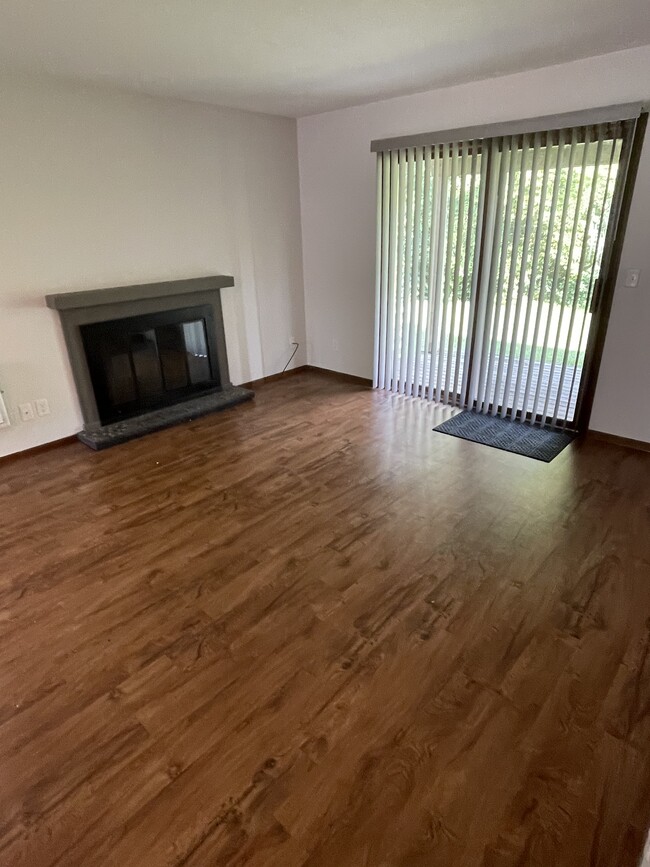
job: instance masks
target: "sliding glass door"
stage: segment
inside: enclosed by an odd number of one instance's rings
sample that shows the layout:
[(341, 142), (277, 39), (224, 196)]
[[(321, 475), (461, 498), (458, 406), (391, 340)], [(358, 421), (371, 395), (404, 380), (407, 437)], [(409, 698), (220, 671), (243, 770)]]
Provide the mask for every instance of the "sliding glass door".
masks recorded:
[(376, 318), (375, 385), (501, 416), (575, 428), (592, 328), (592, 313), (598, 302), (602, 274), (613, 239), (633, 122), (616, 122), (387, 150), (378, 155), (377, 313)]

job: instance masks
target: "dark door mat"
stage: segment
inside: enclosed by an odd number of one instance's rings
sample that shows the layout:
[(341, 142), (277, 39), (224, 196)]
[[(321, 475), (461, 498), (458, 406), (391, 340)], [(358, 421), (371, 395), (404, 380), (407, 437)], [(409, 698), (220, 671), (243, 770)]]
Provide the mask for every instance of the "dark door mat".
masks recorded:
[(80, 432), (78, 437), (83, 443), (96, 450), (101, 450), (143, 436), (147, 434), (233, 406), (254, 397), (254, 392), (246, 388), (235, 386), (228, 386), (205, 395), (165, 407), (158, 410), (93, 429)]
[(574, 438), (575, 434), (537, 427), (524, 422), (514, 421), (468, 411), (464, 411), (437, 426), (432, 430), (546, 462), (552, 461)]

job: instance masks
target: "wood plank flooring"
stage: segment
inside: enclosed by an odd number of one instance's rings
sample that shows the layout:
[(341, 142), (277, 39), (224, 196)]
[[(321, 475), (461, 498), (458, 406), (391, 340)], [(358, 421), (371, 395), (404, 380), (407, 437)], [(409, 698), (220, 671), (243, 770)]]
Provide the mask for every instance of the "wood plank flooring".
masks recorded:
[(549, 465), (431, 432), (448, 410), (309, 373), (261, 386), (255, 402), (97, 454), (76, 443), (0, 466), (0, 865), (76, 865), (312, 867), (637, 867), (650, 816), (650, 455), (597, 442), (574, 443)]

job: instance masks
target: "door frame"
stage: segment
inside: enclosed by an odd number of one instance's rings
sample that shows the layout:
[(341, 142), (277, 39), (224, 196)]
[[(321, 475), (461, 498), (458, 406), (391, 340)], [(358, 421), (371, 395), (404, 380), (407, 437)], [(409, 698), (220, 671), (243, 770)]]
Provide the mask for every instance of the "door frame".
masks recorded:
[(618, 275), (622, 252), (648, 119), (648, 111), (643, 111), (636, 121), (627, 121), (632, 127), (628, 135), (624, 136), (620, 163), (623, 167), (625, 181), (622, 185), (618, 184), (617, 199), (612, 206), (617, 208), (614, 218), (610, 217), (603, 255), (605, 266), (601, 268), (597, 285), (594, 290), (592, 317), (580, 386), (576, 404), (575, 429), (581, 432), (587, 431), (591, 415)]

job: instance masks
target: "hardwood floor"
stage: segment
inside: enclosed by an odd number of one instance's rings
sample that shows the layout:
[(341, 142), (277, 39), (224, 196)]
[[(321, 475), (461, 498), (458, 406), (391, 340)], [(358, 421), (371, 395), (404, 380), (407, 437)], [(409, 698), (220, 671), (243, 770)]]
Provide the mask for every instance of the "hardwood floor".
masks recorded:
[(97, 454), (76, 443), (0, 466), (1, 538), (0, 685), (0, 865), (177, 865), (436, 867), (626, 867), (639, 864), (650, 815), (650, 455), (594, 441), (573, 444), (549, 465), (431, 432), (441, 408), (307, 373), (260, 387), (255, 402)]

